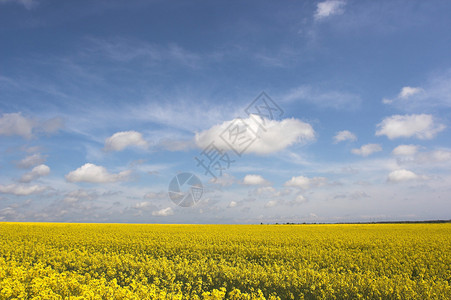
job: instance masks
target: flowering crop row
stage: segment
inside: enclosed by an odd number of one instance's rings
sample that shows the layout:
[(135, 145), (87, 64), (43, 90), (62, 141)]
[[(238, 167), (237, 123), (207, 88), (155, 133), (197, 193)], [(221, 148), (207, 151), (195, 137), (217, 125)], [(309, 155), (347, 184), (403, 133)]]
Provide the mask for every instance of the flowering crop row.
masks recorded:
[(0, 223), (0, 299), (451, 299), (451, 224), (343, 225), (171, 225)]

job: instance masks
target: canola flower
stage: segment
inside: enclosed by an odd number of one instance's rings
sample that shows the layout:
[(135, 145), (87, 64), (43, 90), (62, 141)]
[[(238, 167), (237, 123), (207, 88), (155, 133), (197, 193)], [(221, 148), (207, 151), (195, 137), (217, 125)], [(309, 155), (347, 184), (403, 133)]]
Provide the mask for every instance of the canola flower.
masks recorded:
[(15, 223), (0, 223), (0, 299), (292, 299), (451, 299), (451, 224), (377, 224), (355, 225), (155, 225), (107, 224)]

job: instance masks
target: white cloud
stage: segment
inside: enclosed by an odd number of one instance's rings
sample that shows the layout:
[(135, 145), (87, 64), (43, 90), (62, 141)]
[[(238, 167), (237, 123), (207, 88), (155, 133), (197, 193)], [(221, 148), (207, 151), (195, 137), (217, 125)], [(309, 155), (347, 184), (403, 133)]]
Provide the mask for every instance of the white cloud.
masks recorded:
[(388, 178), (387, 180), (390, 182), (401, 182), (419, 179), (420, 179), (424, 177), (420, 176), (409, 170), (403, 169), (399, 169), (401, 170), (396, 170), (389, 173)]
[(310, 178), (303, 176), (299, 176), (295, 177), (292, 177), (289, 181), (285, 182), (284, 186), (291, 187), (295, 187), (303, 189), (308, 189), (311, 187), (315, 187), (324, 185), (327, 181), (327, 179), (323, 177), (318, 177)]
[(396, 147), (392, 152), (393, 155), (402, 156), (411, 156), (416, 154), (418, 150), (419, 147), (416, 145), (400, 145)]
[(100, 183), (115, 182), (125, 180), (130, 176), (131, 170), (123, 171), (117, 174), (110, 174), (103, 166), (99, 166), (90, 163), (86, 163), (86, 164), (75, 170), (70, 172), (65, 176), (67, 181), (72, 182), (83, 182)]
[(32, 137), (34, 132), (52, 133), (60, 129), (63, 125), (61, 119), (57, 118), (47, 120), (43, 121), (38, 121), (24, 117), (20, 112), (18, 113), (7, 113), (3, 114), (0, 118), (0, 135), (11, 136), (17, 135), (28, 139)]
[(357, 139), (356, 135), (351, 132), (347, 130), (343, 130), (343, 131), (336, 132), (338, 133), (334, 136), (334, 143), (337, 143), (348, 140), (351, 141), (356, 141)]
[[(395, 99), (391, 99), (383, 98), (382, 102), (385, 104), (401, 103), (405, 104), (408, 102), (404, 101), (415, 95), (418, 95), (425, 91), (422, 89), (423, 88), (406, 86), (407, 87), (403, 87)], [(410, 100), (409, 101), (410, 106), (412, 104)]]
[(405, 99), (409, 98), (409, 97), (419, 93), (423, 91), (423, 89), (421, 88), (415, 87), (411, 87), (407, 86), (402, 88), (398, 96), (400, 98)]
[(20, 180), (21, 182), (25, 182), (27, 183), (31, 181), (40, 177), (48, 175), (50, 172), (50, 168), (46, 165), (42, 164), (35, 167), (29, 172), (23, 175)]
[(117, 132), (110, 137), (105, 140), (105, 147), (104, 147), (106, 151), (121, 151), (127, 147), (132, 146), (143, 147), (143, 148), (147, 147), (147, 142), (143, 138), (141, 133), (134, 131), (125, 131), (121, 132)]
[(328, 1), (319, 2), (317, 5), (317, 9), (314, 16), (316, 20), (324, 19), (325, 18), (334, 15), (336, 15), (344, 13), (344, 7), (346, 3), (345, 1), (339, 0), (326, 0)]
[(166, 216), (173, 215), (174, 213), (172, 209), (173, 208), (168, 207), (157, 211), (153, 211), (152, 214), (154, 216)]
[(236, 207), (237, 206), (237, 202), (235, 201), (231, 201), (228, 205), (227, 207), (230, 208)]
[(445, 125), (436, 123), (433, 116), (429, 114), (413, 114), (411, 115), (395, 115), (385, 118), (382, 122), (378, 124), (376, 134), (377, 136), (386, 135), (389, 139), (393, 139), (403, 137), (415, 137), (421, 139), (433, 139), (437, 133), (445, 129)]
[[(212, 127), (195, 135), (195, 141), (197, 146), (201, 148), (206, 148), (213, 142), (216, 147), (226, 150), (231, 147), (220, 137), (227, 129), (230, 126), (240, 125), (240, 132), (244, 133), (239, 135), (242, 140), (254, 140), (246, 150), (247, 153), (268, 154), (282, 150), (296, 143), (315, 139), (315, 133), (311, 125), (294, 118), (281, 120), (282, 121), (272, 120), (262, 120), (259, 116), (253, 115), (246, 119), (234, 119)], [(265, 130), (261, 130), (258, 123), (263, 124), (263, 121)], [(228, 131), (224, 136), (228, 137)], [(249, 126), (246, 127), (243, 122)], [(258, 134), (257, 138), (254, 133)]]
[(382, 147), (378, 144), (368, 144), (364, 145), (359, 148), (352, 149), (351, 152), (354, 154), (364, 156), (364, 157), (368, 156), (373, 153), (376, 152), (382, 151)]
[(41, 164), (44, 162), (45, 162), (45, 157), (38, 153), (37, 153), (26, 157), (18, 162), (17, 165), (20, 168), (29, 168), (36, 165)]
[(264, 207), (266, 208), (270, 208), (275, 206), (277, 205), (277, 201), (275, 200), (271, 200), (267, 202)]
[(41, 193), (47, 189), (47, 187), (45, 187), (37, 185), (27, 186), (29, 185), (10, 184), (8, 185), (0, 185), (0, 193), (11, 194), (19, 196), (26, 196), (28, 195)]
[(260, 175), (257, 175), (249, 174), (245, 176), (243, 180), (243, 184), (248, 185), (267, 185), (269, 182), (266, 180)]

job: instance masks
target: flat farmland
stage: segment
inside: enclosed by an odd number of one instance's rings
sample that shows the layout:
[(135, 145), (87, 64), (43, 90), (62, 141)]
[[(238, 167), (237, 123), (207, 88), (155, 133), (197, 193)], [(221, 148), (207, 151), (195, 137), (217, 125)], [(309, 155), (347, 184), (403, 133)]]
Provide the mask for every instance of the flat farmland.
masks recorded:
[(163, 225), (107, 224), (21, 223), (0, 223), (0, 299), (451, 299), (451, 224), (278, 225)]

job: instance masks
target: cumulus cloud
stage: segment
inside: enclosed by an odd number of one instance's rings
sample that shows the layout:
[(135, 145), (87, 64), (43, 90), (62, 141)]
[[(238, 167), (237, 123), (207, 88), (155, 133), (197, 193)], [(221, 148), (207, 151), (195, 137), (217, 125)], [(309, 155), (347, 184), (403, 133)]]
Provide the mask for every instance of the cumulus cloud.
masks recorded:
[(326, 0), (328, 1), (319, 2), (317, 5), (317, 9), (314, 16), (316, 20), (320, 20), (328, 17), (334, 15), (336, 15), (344, 13), (344, 7), (346, 3), (346, 1), (338, 0)]
[(293, 187), (300, 188), (305, 190), (310, 188), (311, 187), (316, 187), (321, 186), (326, 184), (327, 180), (326, 178), (322, 177), (318, 177), (310, 178), (303, 176), (299, 176), (295, 177), (292, 177), (289, 181), (285, 182), (284, 186), (289, 187)]
[(351, 152), (354, 154), (366, 157), (373, 153), (377, 152), (382, 151), (382, 147), (378, 144), (368, 144), (364, 145), (359, 148), (352, 149)]
[(0, 185), (0, 193), (16, 195), (17, 196), (25, 196), (33, 194), (36, 194), (44, 192), (47, 188), (47, 187), (37, 185), (27, 186), (29, 185), (15, 184), (10, 184), (8, 185)]
[(114, 134), (110, 137), (106, 139), (104, 149), (107, 151), (121, 151), (127, 147), (132, 146), (143, 147), (143, 148), (147, 147), (147, 142), (143, 138), (141, 133), (134, 131), (124, 131), (122, 132), (118, 132)]
[(271, 200), (267, 202), (264, 207), (266, 208), (270, 208), (275, 206), (279, 203), (275, 200)]
[(38, 153), (36, 153), (28, 156), (16, 163), (17, 167), (26, 169), (32, 167), (36, 165), (41, 164), (46, 161), (45, 157)]
[(231, 201), (228, 205), (227, 207), (230, 208), (236, 207), (237, 206), (237, 202), (235, 201)]
[(35, 167), (29, 172), (23, 175), (20, 180), (22, 182), (28, 183), (29, 182), (40, 177), (48, 175), (50, 172), (50, 168), (46, 165), (42, 164)]
[(154, 216), (166, 216), (173, 215), (174, 213), (172, 209), (173, 208), (168, 207), (157, 211), (153, 211), (152, 214)]
[(425, 179), (425, 177), (424, 176), (420, 176), (409, 170), (403, 169), (399, 169), (401, 170), (396, 170), (389, 173), (387, 180), (390, 182), (395, 182), (393, 183), (408, 181), (420, 179)]
[(28, 139), (34, 136), (32, 135), (37, 132), (52, 133), (58, 130), (62, 127), (62, 119), (56, 118), (44, 121), (38, 121), (25, 117), (20, 113), (7, 113), (3, 114), (0, 118), (0, 135), (11, 136), (20, 136)]
[[(246, 119), (234, 119), (212, 127), (195, 135), (195, 139), (196, 145), (200, 148), (206, 148), (214, 142), (214, 145), (220, 149), (226, 150), (231, 148), (230, 143), (239, 153), (244, 152), (239, 144), (249, 145), (246, 151), (247, 153), (266, 154), (274, 153), (284, 149), (294, 144), (312, 140), (315, 138), (315, 133), (311, 125), (294, 118), (281, 120), (281, 121), (263, 119), (256, 115), (252, 115)], [(239, 136), (234, 136), (235, 131), (229, 129), (239, 129)], [(263, 131), (259, 124), (265, 124)], [(244, 144), (245, 141), (252, 141), (252, 143)]]
[(351, 141), (356, 141), (357, 139), (356, 135), (351, 132), (347, 130), (343, 130), (336, 133), (336, 134), (334, 137), (334, 143), (337, 143), (348, 140)]
[(75, 170), (68, 173), (65, 177), (67, 181), (72, 182), (81, 182), (102, 183), (115, 182), (123, 180), (126, 180), (129, 176), (131, 172), (130, 170), (123, 171), (119, 173), (115, 174), (110, 174), (103, 166), (99, 166), (90, 163), (86, 163), (86, 164)]
[(378, 124), (376, 134), (377, 136), (386, 135), (389, 139), (414, 137), (421, 139), (431, 139), (435, 137), (437, 133), (445, 129), (445, 125), (437, 123), (432, 115), (428, 114), (413, 114), (411, 115), (395, 115), (385, 118), (382, 122)]
[(392, 152), (393, 155), (402, 156), (411, 156), (416, 154), (418, 150), (419, 147), (416, 145), (400, 145), (396, 147)]
[(260, 175), (258, 175), (248, 174), (250, 175), (246, 175), (243, 180), (243, 184), (248, 185), (266, 185), (270, 183)]

